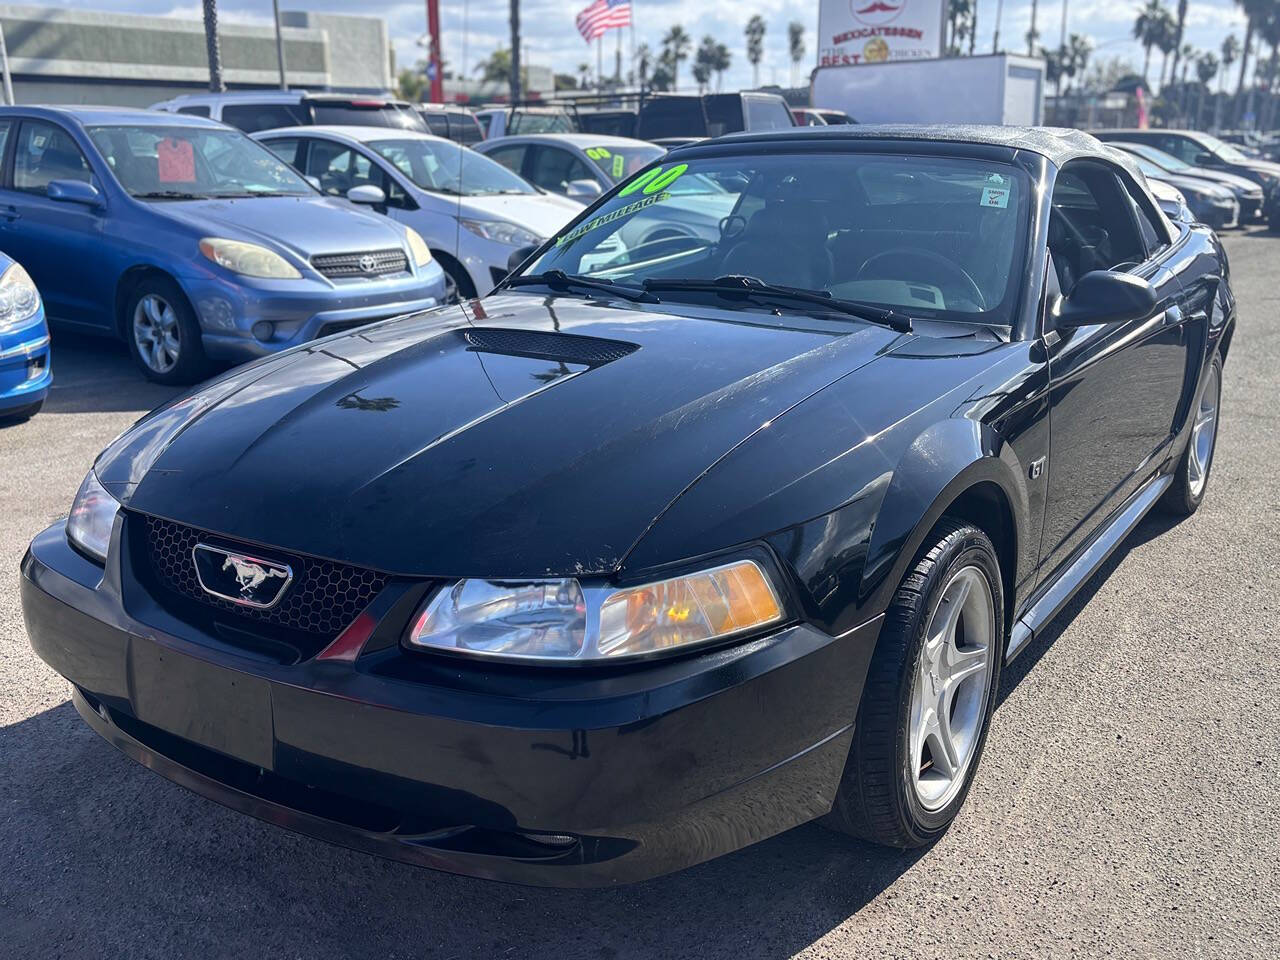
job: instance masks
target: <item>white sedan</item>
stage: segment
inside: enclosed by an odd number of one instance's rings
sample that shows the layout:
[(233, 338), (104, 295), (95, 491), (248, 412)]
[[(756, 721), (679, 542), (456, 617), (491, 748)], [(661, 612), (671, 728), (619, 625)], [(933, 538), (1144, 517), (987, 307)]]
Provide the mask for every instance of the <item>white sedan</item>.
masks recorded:
[(580, 202), (541, 191), (493, 160), (446, 139), (417, 132), (376, 127), (302, 126), (263, 131), (253, 136), (302, 173), (327, 194), (369, 205), (422, 234), (446, 274), (448, 299), (481, 297), (506, 275), (513, 252), (541, 242), (582, 211)]

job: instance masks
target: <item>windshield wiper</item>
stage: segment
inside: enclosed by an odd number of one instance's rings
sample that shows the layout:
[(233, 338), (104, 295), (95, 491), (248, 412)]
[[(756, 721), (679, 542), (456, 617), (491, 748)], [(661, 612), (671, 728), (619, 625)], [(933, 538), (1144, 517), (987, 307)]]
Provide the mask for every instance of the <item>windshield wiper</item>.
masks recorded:
[(708, 292), (727, 296), (744, 295), (748, 297), (787, 300), (815, 305), (884, 326), (902, 333), (911, 333), (912, 319), (893, 310), (857, 302), (834, 298), (830, 293), (767, 283), (755, 277), (734, 274), (720, 276), (711, 280), (680, 278), (648, 278), (643, 281), (645, 291), (662, 290)]
[(634, 302), (656, 303), (660, 302), (659, 298), (646, 290), (637, 290), (616, 284), (608, 279), (566, 274), (562, 269), (551, 269), (538, 274), (516, 276), (507, 280), (507, 286), (512, 287), (538, 285), (566, 288), (574, 286), (606, 292)]
[(196, 199), (207, 199), (208, 195), (188, 192), (167, 190), (141, 192), (132, 194), (133, 197), (141, 199), (179, 199), (183, 200)]

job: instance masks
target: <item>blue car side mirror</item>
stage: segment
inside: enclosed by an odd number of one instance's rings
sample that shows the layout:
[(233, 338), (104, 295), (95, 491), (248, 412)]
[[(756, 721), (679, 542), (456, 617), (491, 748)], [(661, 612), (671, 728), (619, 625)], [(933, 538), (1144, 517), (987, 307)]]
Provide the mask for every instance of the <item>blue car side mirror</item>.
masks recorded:
[(84, 204), (90, 206), (97, 207), (102, 205), (102, 195), (94, 185), (85, 181), (67, 179), (50, 181), (47, 185), (46, 192), (49, 199), (60, 201)]

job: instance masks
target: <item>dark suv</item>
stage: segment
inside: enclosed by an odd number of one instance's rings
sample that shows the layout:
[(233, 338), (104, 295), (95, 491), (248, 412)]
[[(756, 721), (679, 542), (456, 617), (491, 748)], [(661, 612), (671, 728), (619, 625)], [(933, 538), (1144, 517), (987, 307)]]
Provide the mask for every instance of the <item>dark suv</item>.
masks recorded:
[(776, 129), (794, 126), (795, 121), (784, 99), (776, 94), (756, 92), (700, 95), (656, 95), (646, 99), (640, 106), (635, 137), (640, 139), (653, 140), (670, 138), (715, 137), (728, 133)]

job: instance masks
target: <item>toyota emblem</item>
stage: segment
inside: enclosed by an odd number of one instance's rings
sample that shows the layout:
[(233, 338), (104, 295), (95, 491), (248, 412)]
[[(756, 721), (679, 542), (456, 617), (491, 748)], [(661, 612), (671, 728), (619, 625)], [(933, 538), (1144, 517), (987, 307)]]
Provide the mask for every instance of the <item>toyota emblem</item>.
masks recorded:
[(374, 272), (377, 266), (377, 259), (371, 254), (361, 255), (358, 263), (360, 270), (366, 274)]

